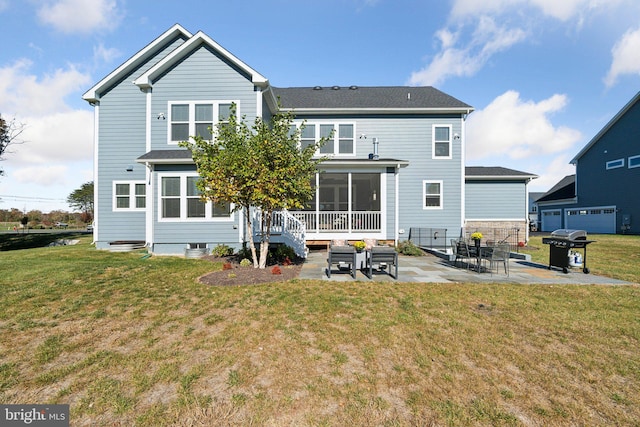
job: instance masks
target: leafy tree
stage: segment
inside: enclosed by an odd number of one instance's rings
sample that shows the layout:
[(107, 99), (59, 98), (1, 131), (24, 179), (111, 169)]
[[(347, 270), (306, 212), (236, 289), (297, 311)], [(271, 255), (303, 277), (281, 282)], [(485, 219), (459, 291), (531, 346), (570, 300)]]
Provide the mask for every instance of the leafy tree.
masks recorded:
[(94, 206), (94, 183), (92, 181), (83, 184), (80, 188), (73, 191), (67, 198), (67, 202), (74, 210), (82, 212), (83, 220), (88, 223), (93, 218)]
[(232, 105), (230, 116), (227, 121), (220, 121), (212, 131), (214, 135), (210, 141), (198, 136), (182, 142), (181, 146), (188, 148), (191, 152), (201, 178), (197, 185), (203, 199), (235, 205), (235, 211), (243, 210), (247, 230), (251, 234), (253, 225), (250, 208), (259, 208), (262, 226), (259, 258), (252, 236), (248, 240), (255, 268), (266, 268), (271, 222), (274, 211), (284, 209), (300, 209), (313, 197), (314, 190), (311, 181), (317, 169), (317, 164), (324, 159), (313, 159), (315, 152), (324, 141), (299, 149), (300, 130), (292, 131), (293, 112), (275, 114), (268, 123), (257, 117), (250, 129), (243, 118), (239, 121), (236, 116), (236, 106)]
[[(7, 149), (11, 144), (19, 143), (18, 137), (25, 130), (25, 125), (16, 121), (15, 118), (8, 121), (3, 118), (0, 113), (0, 160), (2, 160), (3, 156)], [(2, 176), (4, 172), (1, 168), (0, 171), (0, 176)]]

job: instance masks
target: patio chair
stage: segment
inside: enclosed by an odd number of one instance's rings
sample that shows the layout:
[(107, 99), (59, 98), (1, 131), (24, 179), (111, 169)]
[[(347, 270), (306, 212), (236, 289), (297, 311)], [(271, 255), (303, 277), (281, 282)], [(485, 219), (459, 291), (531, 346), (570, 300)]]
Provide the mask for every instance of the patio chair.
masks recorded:
[[(368, 279), (372, 279), (373, 273), (373, 267), (376, 263), (380, 269), (381, 264), (385, 264), (388, 269), (388, 274), (393, 278), (397, 280), (398, 278), (398, 254), (395, 249), (396, 248), (385, 246), (374, 246), (368, 251), (367, 264)], [(393, 265), (395, 270), (395, 274), (391, 274), (391, 265)]]
[(458, 260), (462, 260), (462, 262), (466, 262), (467, 270), (469, 270), (470, 266), (470, 260), (475, 257), (471, 253), (468, 243), (463, 239), (455, 240), (457, 239), (452, 239), (452, 247), (454, 248), (456, 256), (454, 262), (454, 266), (458, 266), (457, 265)]
[(355, 280), (356, 276), (356, 251), (354, 247), (349, 245), (339, 246), (332, 245), (329, 249), (328, 256), (327, 276), (330, 278), (331, 276), (331, 269), (332, 265), (336, 264), (340, 264), (344, 263), (347, 264), (351, 275)]
[(499, 269), (499, 265), (502, 264), (506, 275), (509, 276), (509, 269), (510, 247), (508, 243), (497, 243), (492, 249), (491, 256), (486, 259), (489, 261), (489, 269), (492, 275), (495, 267), (497, 275)]

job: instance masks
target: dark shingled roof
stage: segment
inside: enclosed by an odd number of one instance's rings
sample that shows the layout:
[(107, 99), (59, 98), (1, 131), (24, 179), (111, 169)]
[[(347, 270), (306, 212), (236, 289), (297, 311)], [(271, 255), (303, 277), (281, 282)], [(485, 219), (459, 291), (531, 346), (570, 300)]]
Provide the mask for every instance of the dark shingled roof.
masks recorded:
[(566, 176), (547, 192), (543, 197), (539, 198), (536, 202), (548, 202), (557, 200), (561, 200), (570, 199), (575, 197), (575, 185), (576, 175), (570, 175)]
[(526, 172), (519, 171), (501, 167), (466, 166), (465, 171), (465, 176), (468, 178), (480, 177), (485, 178), (527, 178), (531, 179), (539, 177), (537, 175)]
[(473, 107), (432, 87), (408, 87), (404, 86), (382, 87), (360, 87), (356, 86), (344, 87), (335, 86), (331, 87), (317, 87), (300, 87), (282, 88), (272, 87), (273, 94), (280, 99), (281, 106), (285, 109), (318, 109), (322, 110), (331, 109), (418, 109), (465, 110), (472, 111)]
[(166, 150), (153, 150), (137, 158), (137, 162), (160, 162), (158, 163), (177, 162), (183, 163), (186, 161), (192, 161), (192, 156), (190, 151), (186, 149), (168, 149)]

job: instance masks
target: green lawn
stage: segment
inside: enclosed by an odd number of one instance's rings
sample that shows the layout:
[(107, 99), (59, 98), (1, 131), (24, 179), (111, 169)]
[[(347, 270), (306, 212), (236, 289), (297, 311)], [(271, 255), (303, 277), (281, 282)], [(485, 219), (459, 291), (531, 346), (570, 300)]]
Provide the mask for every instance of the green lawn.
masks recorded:
[[(145, 252), (115, 253), (94, 250), (87, 235), (75, 246), (0, 251), (0, 403), (68, 403), (71, 407), (71, 425), (167, 425), (309, 425), (396, 426), (483, 425), (638, 425), (640, 410), (640, 286), (574, 286), (479, 284), (437, 284), (305, 281), (297, 280), (278, 284), (232, 287), (210, 287), (197, 284), (197, 277), (221, 266), (200, 260), (145, 256)], [(591, 272), (638, 283), (640, 236), (590, 236), (599, 241), (588, 248)], [(548, 249), (534, 239), (529, 250), (535, 260), (546, 264)]]

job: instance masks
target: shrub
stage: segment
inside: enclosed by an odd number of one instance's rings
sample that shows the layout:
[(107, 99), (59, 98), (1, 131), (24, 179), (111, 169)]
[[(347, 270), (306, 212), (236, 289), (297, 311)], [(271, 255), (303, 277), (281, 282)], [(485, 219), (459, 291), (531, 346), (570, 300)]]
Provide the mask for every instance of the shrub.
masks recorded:
[(274, 275), (278, 275), (282, 274), (282, 272), (279, 266), (275, 265), (271, 270), (271, 273)]
[(417, 246), (412, 242), (410, 240), (406, 240), (398, 243), (396, 250), (400, 253), (404, 255), (413, 256), (423, 256), (424, 252)]
[(223, 264), (223, 270), (228, 270), (232, 269), (232, 266), (230, 262), (227, 262)]
[(230, 255), (233, 254), (233, 249), (230, 247), (224, 244), (219, 244), (212, 250), (212, 254), (218, 257), (225, 257)]
[(240, 265), (243, 267), (251, 266), (252, 265), (252, 261), (248, 258), (244, 258), (240, 261)]
[(273, 261), (276, 263), (284, 263), (287, 258), (289, 259), (289, 262), (297, 257), (295, 252), (293, 248), (287, 245), (278, 245), (273, 252)]

